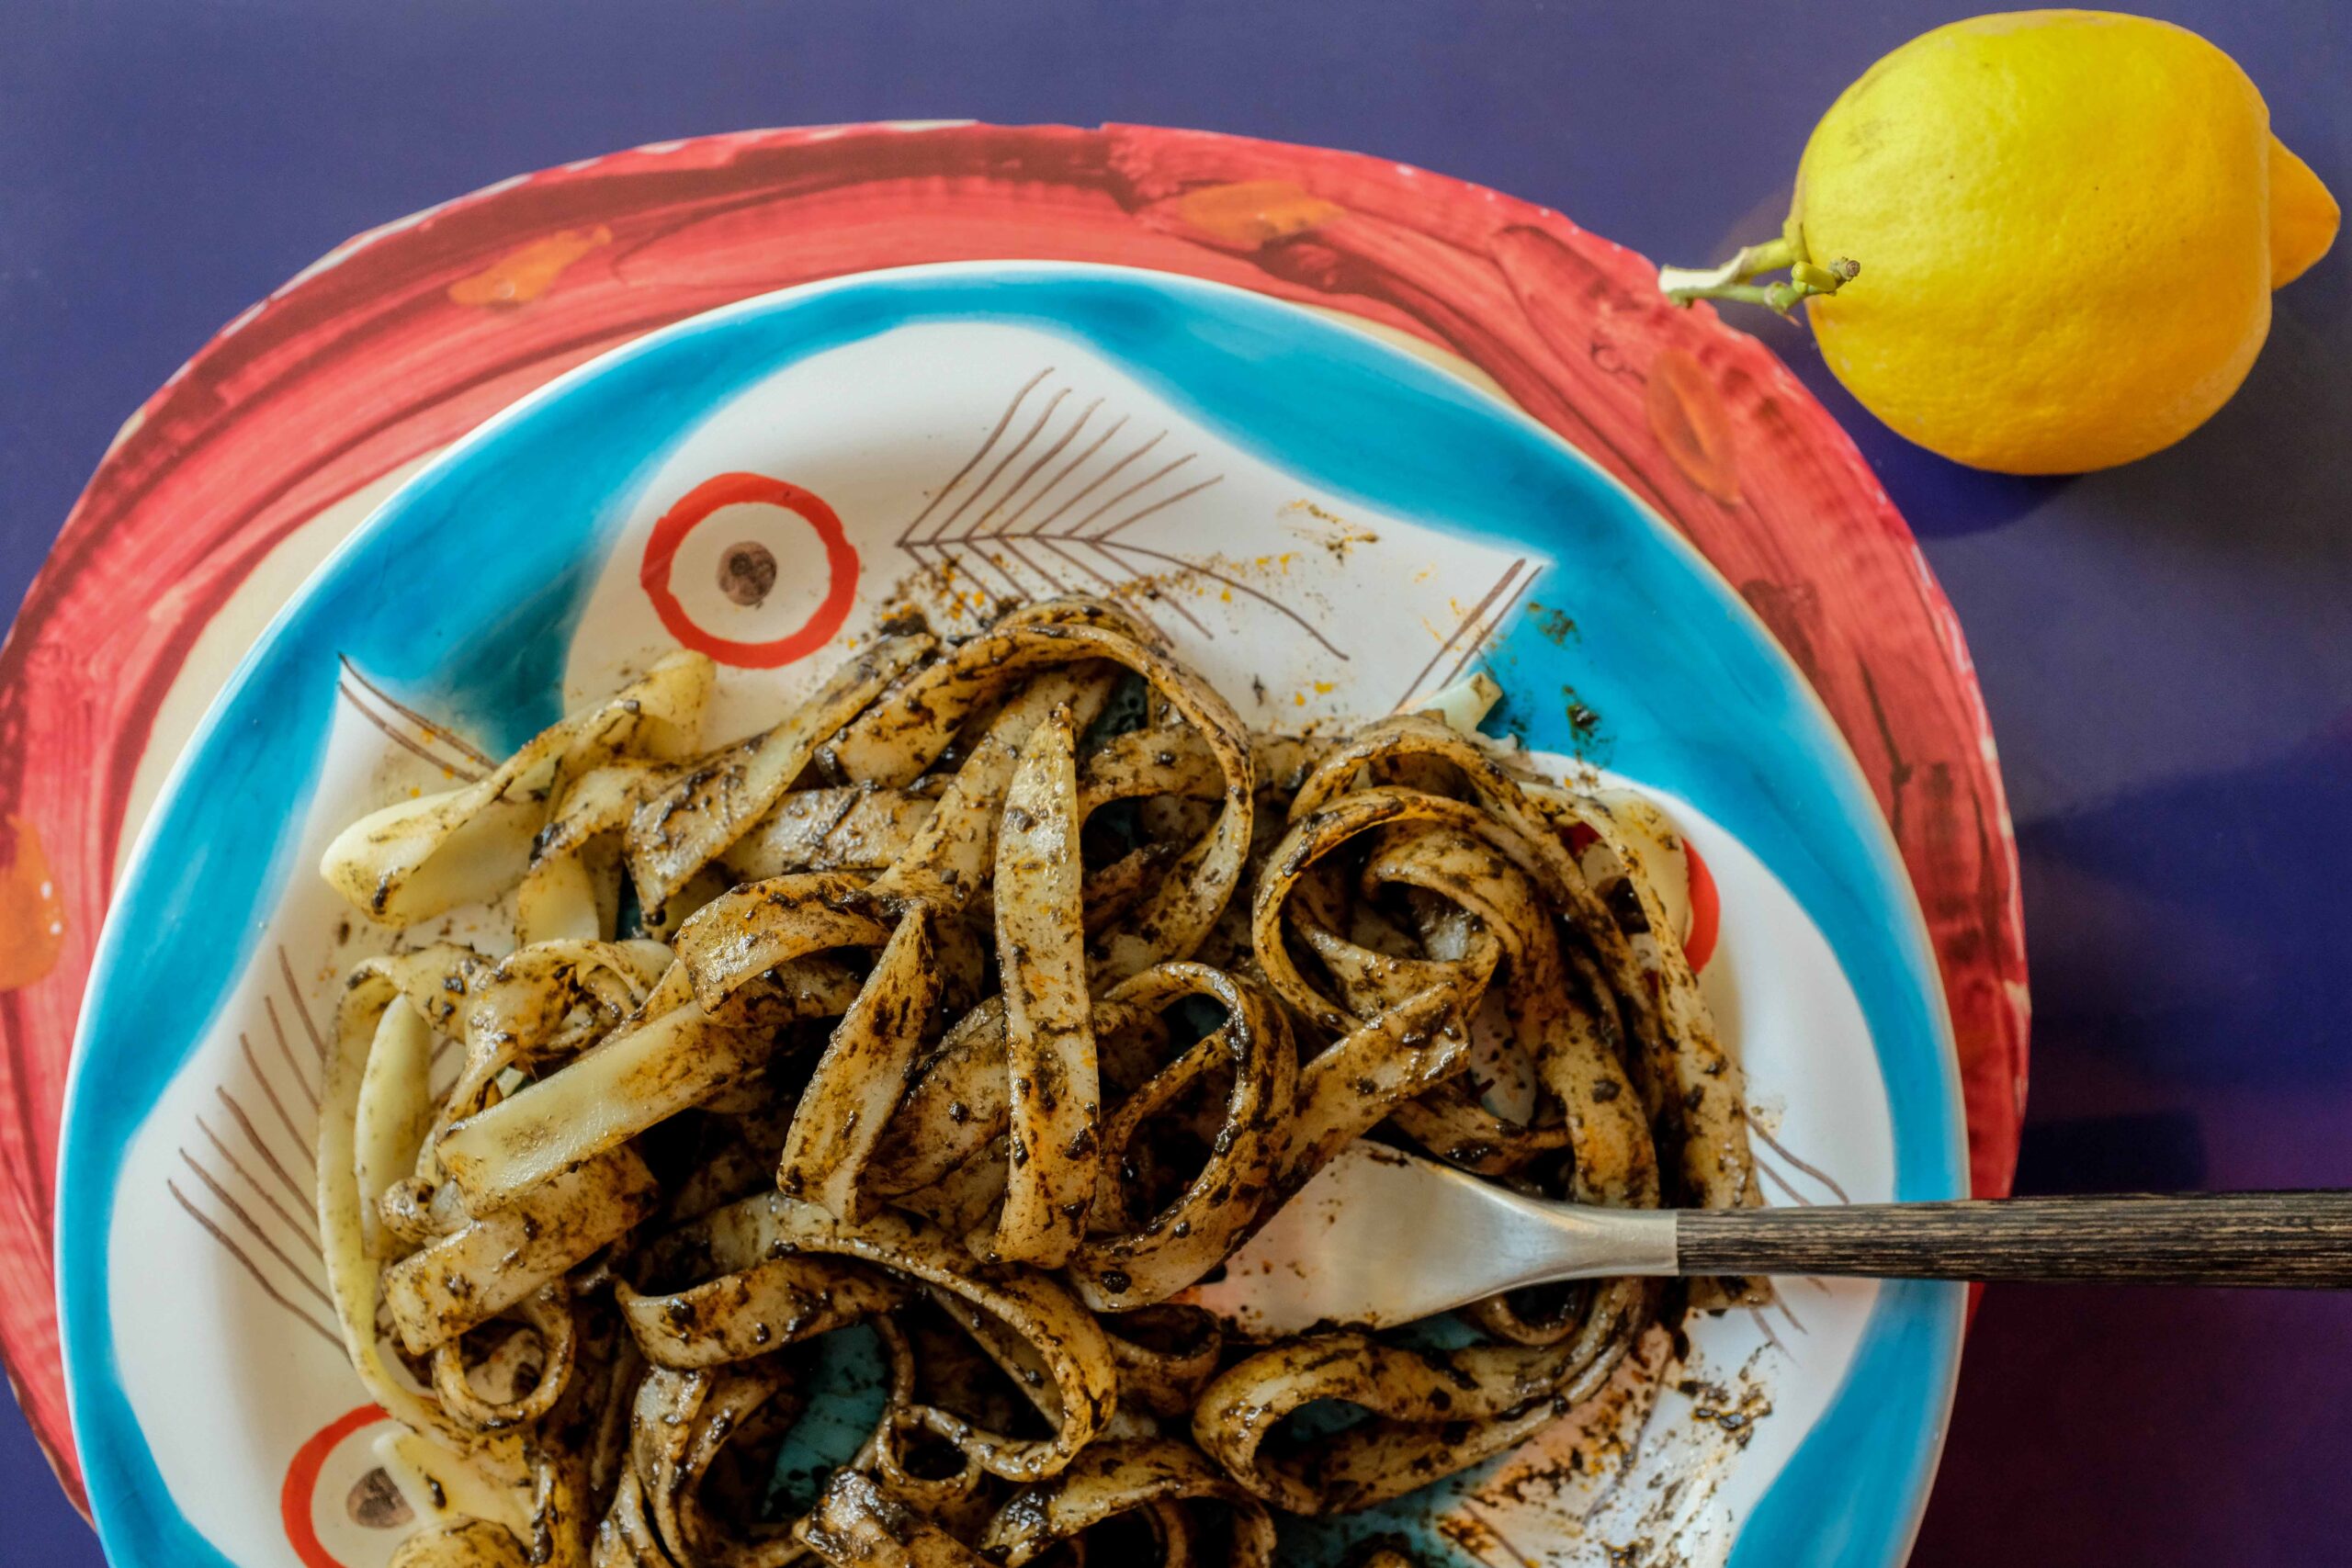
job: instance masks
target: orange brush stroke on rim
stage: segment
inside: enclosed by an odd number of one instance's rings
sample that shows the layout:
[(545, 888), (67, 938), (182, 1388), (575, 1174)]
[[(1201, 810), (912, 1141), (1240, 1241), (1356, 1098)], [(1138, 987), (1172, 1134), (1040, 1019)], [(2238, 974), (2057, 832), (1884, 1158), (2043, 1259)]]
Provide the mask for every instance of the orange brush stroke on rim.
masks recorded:
[(546, 293), (568, 268), (588, 254), (613, 242), (610, 227), (600, 224), (591, 230), (564, 230), (532, 241), (499, 256), (487, 266), (450, 285), (446, 293), (451, 301), (461, 306), (506, 307), (526, 303)]
[(1651, 365), (1645, 398), (1646, 422), (1667, 455), (1692, 483), (1724, 505), (1735, 505), (1742, 499), (1731, 421), (1707, 372), (1693, 355), (1679, 348), (1661, 350)]
[(0, 992), (20, 988), (44, 978), (57, 964), (62, 946), (65, 916), (38, 834), (30, 821), (13, 816), (0, 818)]
[(1177, 215), (1204, 237), (1246, 249), (1254, 249), (1272, 241), (1308, 231), (1344, 214), (1344, 208), (1311, 194), (1292, 181), (1253, 180), (1204, 186), (1186, 193), (1171, 203)]

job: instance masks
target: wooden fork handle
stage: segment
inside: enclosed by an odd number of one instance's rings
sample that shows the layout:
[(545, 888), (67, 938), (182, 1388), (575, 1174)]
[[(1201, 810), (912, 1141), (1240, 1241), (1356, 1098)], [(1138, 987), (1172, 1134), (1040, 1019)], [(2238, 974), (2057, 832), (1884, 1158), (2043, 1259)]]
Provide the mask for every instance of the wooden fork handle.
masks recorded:
[(2197, 1195), (2033, 1199), (1805, 1208), (1683, 1211), (1677, 1215), (1678, 1270), (1686, 1275), (1780, 1274), (2016, 1281), (2109, 1281), (2317, 1289), (2352, 1288), (2352, 1191), (2276, 1191)]

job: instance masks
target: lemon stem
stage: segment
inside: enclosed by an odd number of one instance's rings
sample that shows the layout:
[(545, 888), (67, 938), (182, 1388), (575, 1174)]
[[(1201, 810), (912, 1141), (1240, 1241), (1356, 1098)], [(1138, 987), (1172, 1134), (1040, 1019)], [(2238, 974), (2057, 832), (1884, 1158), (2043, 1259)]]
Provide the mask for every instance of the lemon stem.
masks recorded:
[[(1671, 302), (1685, 306), (1699, 299), (1734, 300), (1762, 305), (1784, 315), (1804, 298), (1836, 293), (1842, 285), (1860, 274), (1860, 264), (1841, 257), (1824, 266), (1814, 264), (1804, 251), (1801, 236), (1792, 232), (1772, 241), (1742, 247), (1729, 261), (1714, 268), (1660, 267), (1657, 283)], [(1765, 283), (1752, 281), (1761, 275), (1784, 269), (1790, 273), (1789, 278)]]

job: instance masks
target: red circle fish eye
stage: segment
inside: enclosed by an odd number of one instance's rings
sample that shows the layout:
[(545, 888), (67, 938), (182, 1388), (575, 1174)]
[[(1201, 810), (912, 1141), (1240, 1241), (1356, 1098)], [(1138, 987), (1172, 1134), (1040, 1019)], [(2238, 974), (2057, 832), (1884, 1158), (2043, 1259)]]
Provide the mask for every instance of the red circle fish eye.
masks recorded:
[[(678, 500), (655, 525), (641, 560), (640, 582), (666, 630), (679, 642), (722, 663), (741, 668), (773, 669), (790, 664), (822, 648), (843, 626), (855, 597), (861, 562), (836, 513), (820, 496), (789, 482), (751, 472), (729, 472), (705, 480)], [(699, 525), (725, 507), (768, 505), (794, 513), (812, 529), (824, 550), (828, 577), (824, 596), (802, 626), (784, 637), (765, 641), (744, 641), (718, 636), (702, 626), (686, 609), (672, 585), (673, 570), (681, 545)], [(771, 582), (775, 566), (769, 557), (763, 568)]]
[(287, 1540), (305, 1568), (345, 1568), (321, 1540), (312, 1520), (313, 1496), (328, 1458), (341, 1443), (356, 1433), (390, 1418), (382, 1408), (371, 1403), (354, 1409), (322, 1427), (301, 1445), (291, 1459), (281, 1487), (280, 1505), (281, 1522)]

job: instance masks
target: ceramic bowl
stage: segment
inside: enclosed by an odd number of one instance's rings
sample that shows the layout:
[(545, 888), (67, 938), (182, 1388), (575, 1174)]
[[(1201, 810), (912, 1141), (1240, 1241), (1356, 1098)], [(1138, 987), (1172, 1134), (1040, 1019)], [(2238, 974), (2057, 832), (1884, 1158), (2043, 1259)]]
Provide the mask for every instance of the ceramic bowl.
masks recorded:
[[(1389, 714), (1484, 668), (1508, 694), (1489, 729), (1653, 795), (1690, 846), (1693, 921), (1712, 924), (1702, 985), (1748, 1069), (1765, 1188), (1776, 1203), (1962, 1196), (1964, 1144), (1950, 1027), (1916, 901), (1861, 773), (1804, 679), (1735, 592), (1677, 535), (1575, 449), (1486, 394), (1359, 332), (1250, 294), (1157, 274), (1060, 265), (979, 264), (876, 274), (751, 299), (653, 334), (574, 371), (488, 423), (403, 486), (318, 572), (256, 644), (181, 759), (130, 863), (100, 945), (76, 1051), (61, 1173), (61, 1313), (76, 1432), (102, 1536), (118, 1568), (378, 1568), (401, 1539), (404, 1510), (374, 1471), (375, 1412), (330, 1334), (310, 1194), (321, 1044), (341, 972), (379, 945), (312, 872), (324, 841), (363, 810), (465, 775), (670, 648), (700, 648), (722, 668), (708, 735), (752, 729), (820, 679), (843, 647), (912, 604), (951, 631), (1001, 600), (1077, 591), (1117, 597), (1148, 616), (1258, 725), (1340, 723)], [(1511, 1454), (1368, 1515), (1297, 1526), (1285, 1562), (1334, 1563), (1363, 1535), (1405, 1530), (1438, 1562), (1638, 1560), (1780, 1567), (1900, 1562), (1922, 1511), (1957, 1368), (1962, 1295), (1951, 1286), (1785, 1280), (1776, 1307), (1692, 1321), (1685, 1361), (1657, 1334), (1606, 1399)]]

